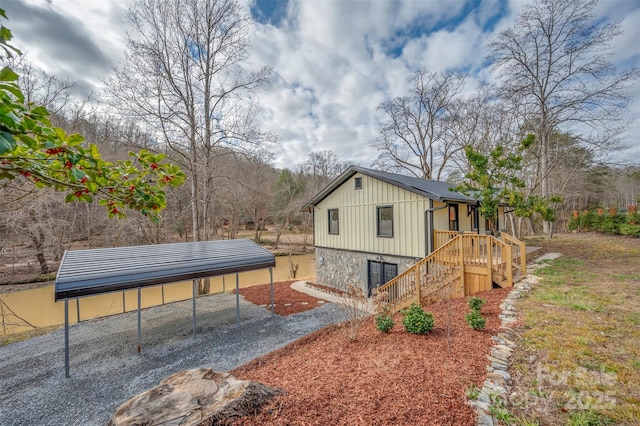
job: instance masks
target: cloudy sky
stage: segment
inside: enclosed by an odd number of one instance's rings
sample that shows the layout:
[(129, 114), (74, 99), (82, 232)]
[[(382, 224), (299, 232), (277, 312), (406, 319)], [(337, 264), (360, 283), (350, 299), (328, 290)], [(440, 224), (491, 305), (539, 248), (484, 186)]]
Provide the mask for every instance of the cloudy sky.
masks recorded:
[[(425, 68), (431, 71), (459, 70), (471, 73), (465, 91), (472, 94), (479, 80), (493, 81), (493, 77), (485, 66), (486, 44), (496, 32), (511, 25), (524, 2), (511, 0), (410, 0), (398, 2), (389, 0), (300, 0), (242, 0), (257, 20), (252, 34), (253, 52), (251, 59), (253, 65), (270, 65), (273, 69), (272, 83), (261, 95), (263, 128), (277, 135), (280, 141), (274, 148), (276, 166), (284, 167), (305, 160), (311, 151), (332, 150), (343, 161), (369, 166), (378, 153), (367, 145), (376, 135), (376, 127), (381, 117), (377, 107), (383, 100), (407, 93), (407, 79), (416, 69)], [(33, 63), (50, 73), (77, 82), (76, 90), (79, 95), (100, 90), (101, 82), (121, 60), (127, 28), (121, 23), (129, 0), (5, 0), (2, 5), (9, 18), (8, 27), (13, 31), (15, 43)], [(640, 66), (640, 0), (601, 0), (596, 12), (603, 22), (620, 21), (624, 34), (616, 40), (614, 62), (620, 66)], [(637, 164), (640, 153), (640, 123), (636, 123), (624, 139), (628, 147), (624, 156)], [(636, 88), (630, 114), (640, 118), (640, 88)]]

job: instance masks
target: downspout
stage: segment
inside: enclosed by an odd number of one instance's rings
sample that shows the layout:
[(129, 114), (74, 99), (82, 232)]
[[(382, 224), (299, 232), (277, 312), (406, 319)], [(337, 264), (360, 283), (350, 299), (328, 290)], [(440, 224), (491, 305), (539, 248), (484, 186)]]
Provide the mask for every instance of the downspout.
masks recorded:
[(433, 210), (434, 206), (433, 205), (433, 201), (430, 197), (429, 201), (428, 220), (429, 225), (428, 226), (428, 249), (426, 255), (428, 255), (433, 252), (434, 247), (433, 238), (434, 232), (433, 221), (434, 217)]
[(433, 199), (429, 198), (429, 209), (424, 213), (428, 213), (428, 220), (425, 218), (429, 225), (425, 224), (427, 236), (426, 234), (426, 246), (427, 252), (425, 256), (429, 255), (434, 249), (434, 244), (433, 240), (434, 232), (434, 227), (433, 225), (434, 221), (434, 217), (433, 212), (439, 210), (447, 208), (446, 204), (443, 206), (436, 208), (433, 207)]

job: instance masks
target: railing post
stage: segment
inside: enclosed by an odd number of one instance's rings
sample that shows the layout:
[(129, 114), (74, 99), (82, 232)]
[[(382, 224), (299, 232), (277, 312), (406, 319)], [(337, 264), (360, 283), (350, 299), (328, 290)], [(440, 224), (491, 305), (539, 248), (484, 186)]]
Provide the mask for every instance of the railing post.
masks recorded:
[(513, 271), (512, 267), (513, 263), (512, 256), (512, 246), (508, 244), (503, 244), (502, 248), (503, 254), (503, 260), (506, 259), (505, 272), (505, 277), (507, 280), (509, 288), (513, 286)]
[(458, 235), (459, 243), (459, 251), (460, 255), (459, 260), (459, 265), (461, 269), (461, 272), (464, 272), (464, 244), (463, 239), (464, 239), (462, 235)]
[(489, 282), (492, 282), (493, 278), (492, 270), (493, 266), (493, 254), (492, 245), (493, 243), (490, 235), (485, 235), (484, 238), (486, 238), (487, 243), (486, 248), (487, 246), (487, 264), (488, 276)]
[[(414, 275), (415, 288), (416, 302), (419, 306), (420, 304), (421, 299), (420, 288), (420, 277), (419, 270), (420, 266), (418, 264), (418, 273), (416, 274), (415, 268), (413, 273)], [(416, 278), (417, 275), (417, 280)]]

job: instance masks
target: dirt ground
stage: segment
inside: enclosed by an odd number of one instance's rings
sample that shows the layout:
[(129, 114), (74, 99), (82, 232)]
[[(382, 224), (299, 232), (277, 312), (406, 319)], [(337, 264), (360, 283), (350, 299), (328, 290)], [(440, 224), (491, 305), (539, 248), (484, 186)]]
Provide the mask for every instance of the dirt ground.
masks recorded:
[[(275, 308), (276, 315), (286, 316), (313, 309), (326, 302), (322, 300), (297, 291), (291, 288), (291, 284), (297, 280), (289, 280), (274, 283), (274, 298), (277, 302)], [(262, 284), (240, 289), (240, 294), (248, 301), (259, 306), (263, 306), (270, 311), (271, 297), (269, 284)], [(235, 288), (233, 292), (235, 295)]]
[[(286, 390), (287, 394), (276, 398), (261, 413), (238, 422), (243, 425), (273, 424), (280, 425), (380, 425), (403, 424), (440, 425), (475, 425), (475, 414), (465, 402), (465, 392), (474, 384), (479, 386), (485, 378), (487, 361), (486, 356), (492, 343), (491, 336), (497, 333), (500, 323), (498, 306), (507, 294), (505, 288), (479, 294), (488, 301), (481, 311), (487, 318), (486, 330), (472, 331), (463, 319), (467, 308), (465, 298), (432, 305), (425, 308), (434, 314), (436, 321), (434, 330), (426, 336), (411, 335), (402, 328), (400, 313), (394, 317), (396, 325), (390, 334), (382, 334), (375, 328), (372, 316), (363, 324), (357, 341), (349, 341), (345, 325), (329, 327), (309, 335), (282, 349), (255, 360), (231, 372), (240, 378), (253, 380)], [(447, 311), (452, 313), (451, 354), (447, 350), (446, 325)], [(268, 286), (262, 286), (263, 293), (268, 293)]]

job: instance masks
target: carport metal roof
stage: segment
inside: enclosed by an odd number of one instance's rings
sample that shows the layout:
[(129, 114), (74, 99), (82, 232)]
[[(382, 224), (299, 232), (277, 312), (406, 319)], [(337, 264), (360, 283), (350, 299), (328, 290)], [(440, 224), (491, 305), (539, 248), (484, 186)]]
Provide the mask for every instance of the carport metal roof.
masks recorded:
[(69, 326), (68, 303), (69, 299), (134, 289), (138, 289), (138, 353), (141, 347), (141, 288), (151, 286), (193, 280), (193, 336), (196, 331), (196, 279), (236, 273), (236, 304), (237, 318), (239, 322), (239, 291), (238, 272), (270, 268), (272, 316), (274, 305), (273, 277), (271, 268), (275, 266), (275, 257), (262, 247), (247, 239), (238, 239), (125, 247), (65, 251), (55, 282), (55, 301), (64, 300), (65, 332), (65, 375), (69, 378)]
[(275, 266), (275, 257), (262, 247), (247, 239), (238, 239), (139, 246), (66, 251), (59, 269), (55, 283), (55, 301), (156, 285), (190, 280), (253, 270), (269, 268)]

